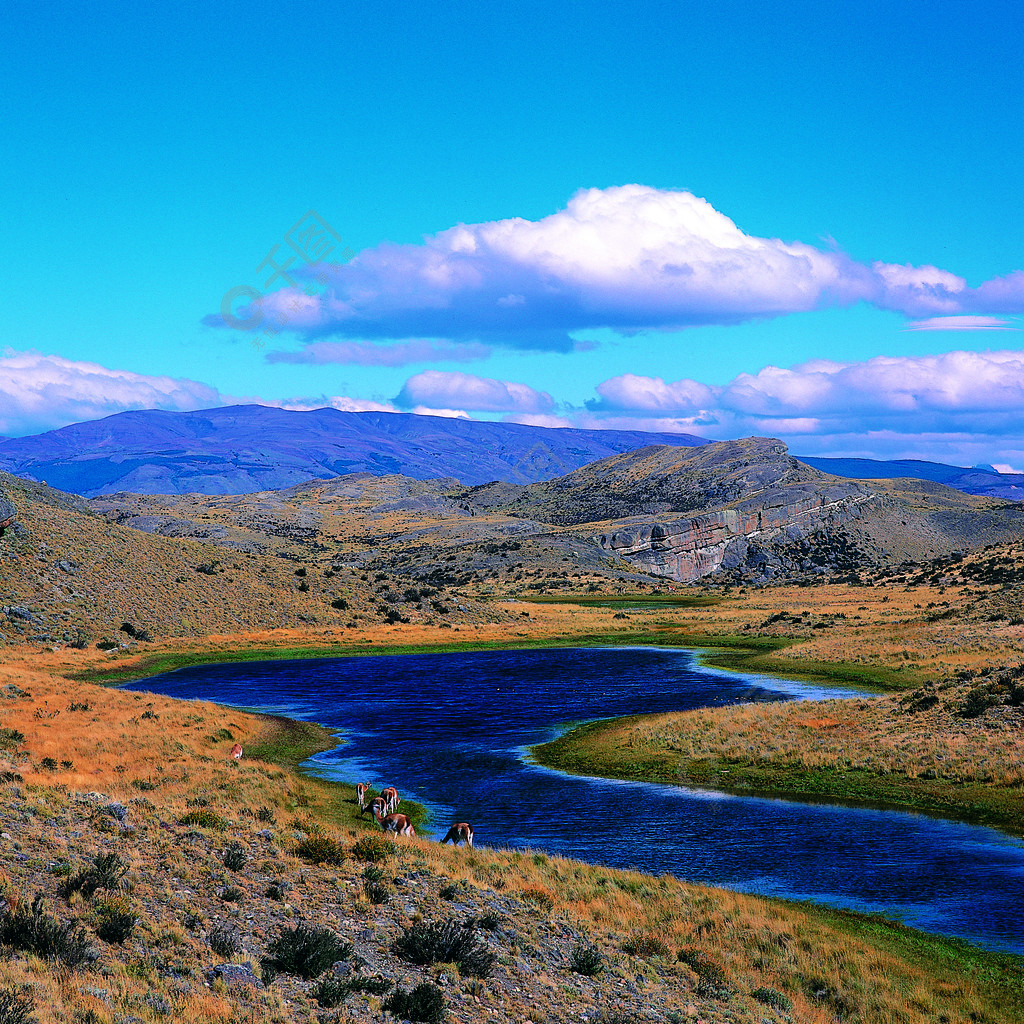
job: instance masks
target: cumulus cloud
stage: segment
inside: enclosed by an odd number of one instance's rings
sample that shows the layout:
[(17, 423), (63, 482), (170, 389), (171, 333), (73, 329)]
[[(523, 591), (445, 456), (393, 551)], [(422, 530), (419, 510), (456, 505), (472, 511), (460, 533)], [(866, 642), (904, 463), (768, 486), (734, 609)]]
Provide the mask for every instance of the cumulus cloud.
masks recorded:
[(520, 383), (504, 381), (462, 373), (430, 370), (410, 377), (395, 400), (396, 404), (405, 408), (428, 407), (433, 409), (466, 410), (493, 412), (546, 413), (555, 407), (551, 395)]
[(19, 435), (52, 429), (79, 421), (94, 419), (129, 410), (154, 409), (186, 411), (225, 405), (225, 399), (216, 388), (190, 379), (146, 375), (106, 367), (96, 363), (71, 360), (34, 351), (18, 352), (8, 348), (0, 356), (0, 434)]
[[(346, 265), (318, 265), (301, 271), (301, 276), (328, 280), (327, 291), (309, 296), (300, 289), (285, 289), (259, 299), (238, 316), (263, 314), (311, 341), (334, 334), (366, 340), (431, 337), (509, 347), (569, 352), (575, 346), (569, 332), (604, 327), (622, 331), (735, 323), (862, 301), (924, 321), (942, 316), (1010, 314), (1024, 310), (1024, 272), (1018, 271), (971, 289), (962, 277), (938, 267), (855, 261), (840, 251), (747, 234), (705, 200), (688, 192), (627, 185), (578, 191), (564, 209), (534, 222), (520, 218), (451, 227), (416, 245), (382, 244), (364, 251)], [(216, 314), (206, 322), (224, 324)]]
[(790, 368), (768, 366), (754, 374), (742, 373), (723, 386), (708, 386), (688, 379), (672, 382), (628, 374), (605, 381), (596, 388), (599, 398), (587, 404), (586, 425), (624, 425), (624, 419), (648, 424), (645, 429), (691, 429), (709, 436), (730, 437), (753, 433), (778, 435), (821, 451), (841, 438), (864, 438), (901, 435), (905, 438), (986, 436), (991, 444), (1000, 436), (1020, 436), (1024, 404), (1024, 351), (957, 352), (910, 357), (878, 357), (862, 362), (812, 361)]

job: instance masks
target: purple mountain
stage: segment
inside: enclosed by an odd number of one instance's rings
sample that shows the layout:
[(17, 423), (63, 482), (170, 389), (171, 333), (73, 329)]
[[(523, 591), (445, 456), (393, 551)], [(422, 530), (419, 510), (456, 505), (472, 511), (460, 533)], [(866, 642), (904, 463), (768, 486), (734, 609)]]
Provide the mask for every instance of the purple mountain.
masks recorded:
[(602, 458), (649, 445), (698, 446), (707, 440), (688, 434), (611, 430), (560, 429), (408, 414), (343, 412), (327, 408), (303, 413), (250, 404), (194, 412), (132, 411), (27, 437), (0, 439), (0, 471), (40, 481), (64, 491), (90, 496), (117, 492), (235, 494), (282, 488), (312, 479), (365, 471), (378, 476), (396, 473), (420, 479), (452, 476), (469, 486), (498, 480), (524, 484), (550, 479)]

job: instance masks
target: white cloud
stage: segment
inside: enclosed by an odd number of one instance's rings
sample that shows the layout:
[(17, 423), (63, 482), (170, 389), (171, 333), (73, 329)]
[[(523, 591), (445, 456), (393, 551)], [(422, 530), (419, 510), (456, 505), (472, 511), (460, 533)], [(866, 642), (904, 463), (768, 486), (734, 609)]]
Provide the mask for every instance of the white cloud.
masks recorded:
[[(938, 267), (855, 261), (839, 250), (749, 235), (705, 200), (688, 192), (634, 185), (581, 190), (562, 209), (535, 222), (520, 218), (451, 227), (416, 245), (382, 244), (362, 252), (348, 264), (317, 266), (299, 272), (300, 278), (328, 274), (329, 286), (323, 294), (307, 295), (300, 289), (284, 289), (258, 301), (260, 311), (313, 342), (327, 335), (341, 335), (367, 342), (400, 338), (444, 338), (518, 348), (573, 351), (571, 332), (591, 328), (631, 329), (734, 323), (862, 301), (912, 317), (925, 326), (940, 316), (980, 316), (984, 320), (1024, 310), (1024, 272), (1017, 271), (970, 289), (963, 277)], [(206, 322), (224, 326), (219, 315)]]
[(85, 420), (96, 419), (120, 412), (139, 409), (194, 410), (223, 405), (228, 400), (213, 387), (190, 379), (147, 375), (109, 368), (96, 363), (71, 360), (34, 351), (18, 352), (7, 347), (0, 358), (0, 434), (17, 435), (38, 432)]
[(431, 370), (409, 377), (395, 401), (398, 405), (406, 408), (423, 407), (496, 412), (542, 413), (552, 410), (554, 403), (550, 395), (536, 390), (524, 384), (481, 377), (463, 373)]

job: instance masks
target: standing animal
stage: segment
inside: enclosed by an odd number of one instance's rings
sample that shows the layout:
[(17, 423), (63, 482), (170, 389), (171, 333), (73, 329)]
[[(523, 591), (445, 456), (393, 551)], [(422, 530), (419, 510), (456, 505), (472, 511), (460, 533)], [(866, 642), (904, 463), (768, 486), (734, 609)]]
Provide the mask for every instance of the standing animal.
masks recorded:
[(360, 783), (355, 786), (357, 802), (361, 810), (365, 808), (365, 799), (369, 784)]
[(243, 753), (243, 749), (241, 745), (236, 743), (231, 747), (230, 755), (233, 759), (237, 760), (241, 759)]
[(415, 837), (416, 833), (411, 821), (405, 814), (397, 813), (392, 813), (382, 816), (376, 811), (376, 802), (373, 806), (375, 819), (385, 833), (391, 833), (393, 837), (400, 835)]
[(396, 788), (392, 786), (386, 788), (381, 791), (381, 795), (385, 800), (387, 804), (389, 813), (396, 810), (401, 801)]
[(372, 813), (375, 819), (382, 816), (388, 812), (387, 804), (382, 796), (377, 796), (368, 804), (361, 808), (360, 817), (368, 810)]
[(469, 847), (473, 847), (474, 830), (470, 824), (465, 822), (461, 822), (452, 825), (448, 832), (440, 842), (443, 844), (450, 841), (457, 846), (464, 841)]

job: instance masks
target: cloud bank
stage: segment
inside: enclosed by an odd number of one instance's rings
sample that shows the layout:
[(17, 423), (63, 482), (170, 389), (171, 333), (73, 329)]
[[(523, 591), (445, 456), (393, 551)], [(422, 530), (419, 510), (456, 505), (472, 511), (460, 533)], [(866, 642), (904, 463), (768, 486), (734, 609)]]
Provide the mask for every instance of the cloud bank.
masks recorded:
[(223, 405), (228, 400), (216, 388), (193, 380), (163, 376), (149, 376), (128, 371), (112, 369), (95, 363), (70, 360), (33, 351), (23, 352), (5, 349), (0, 357), (0, 434), (17, 435), (37, 432), (130, 410), (151, 409), (186, 411)]
[(407, 380), (394, 402), (401, 407), (420, 411), (437, 410), (434, 414), (451, 415), (464, 411), (503, 412), (529, 414), (548, 413), (554, 408), (554, 401), (548, 393), (538, 391), (524, 384), (486, 378), (458, 372), (432, 371), (417, 374)]
[[(705, 200), (688, 192), (629, 185), (579, 191), (562, 210), (535, 222), (519, 218), (452, 227), (414, 246), (385, 243), (364, 251), (345, 265), (317, 265), (302, 272), (310, 279), (326, 274), (329, 283), (325, 292), (311, 295), (289, 288), (267, 295), (257, 303), (264, 316), (312, 341), (332, 335), (372, 341), (429, 338), (515, 348), (568, 352), (574, 347), (570, 332), (595, 328), (631, 330), (729, 324), (863, 302), (913, 318), (922, 330), (936, 317), (979, 317), (973, 328), (999, 326), (990, 319), (1024, 311), (1024, 272), (1018, 271), (971, 288), (962, 277), (939, 267), (857, 262), (840, 251), (747, 234)], [(214, 315), (205, 322), (223, 326), (223, 318)]]
[(813, 361), (791, 368), (767, 366), (755, 374), (740, 374), (722, 387), (685, 379), (669, 383), (660, 378), (624, 374), (605, 381), (596, 388), (599, 398), (588, 403), (579, 423), (594, 426), (644, 422), (646, 429), (690, 430), (719, 438), (756, 434), (782, 436), (807, 453), (875, 453), (877, 457), (890, 457), (899, 451), (932, 449), (932, 454), (915, 456), (950, 460), (950, 446), (962, 445), (964, 451), (1020, 446), (1024, 437), (1024, 352), (1011, 350), (978, 352), (961, 351), (919, 357), (878, 357), (862, 362)]

